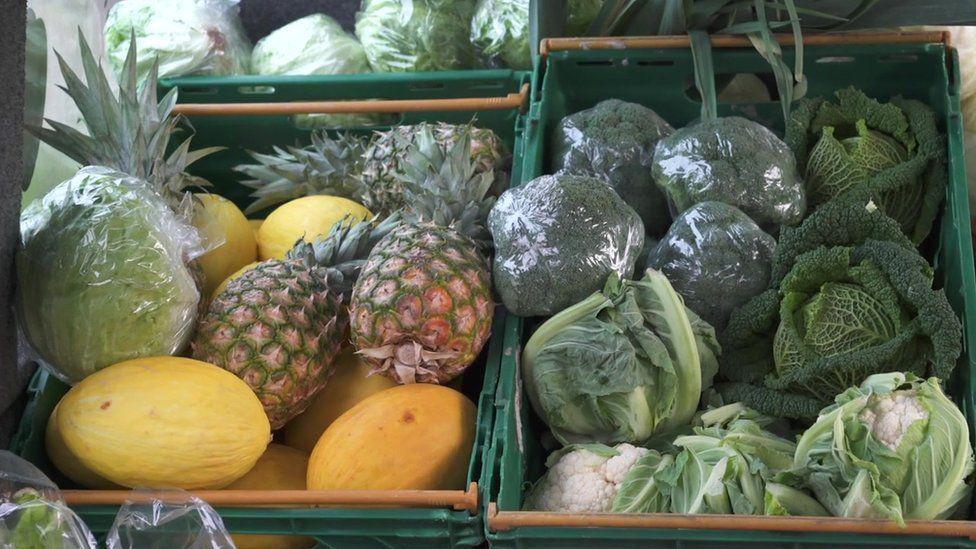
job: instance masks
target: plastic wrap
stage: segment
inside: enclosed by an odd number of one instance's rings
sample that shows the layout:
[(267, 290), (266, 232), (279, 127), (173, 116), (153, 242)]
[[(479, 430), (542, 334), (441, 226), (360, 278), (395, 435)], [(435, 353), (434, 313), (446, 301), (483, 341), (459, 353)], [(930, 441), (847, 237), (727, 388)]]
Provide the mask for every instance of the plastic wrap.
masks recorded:
[(667, 230), (671, 220), (665, 196), (656, 186), (651, 176), (654, 147), (659, 140), (674, 133), (674, 129), (651, 109), (638, 104), (625, 102), (618, 99), (608, 99), (591, 108), (563, 117), (553, 135), (553, 170), (591, 176), (606, 181), (640, 216), (649, 235), (659, 236)]
[(686, 305), (719, 332), (723, 330), (732, 311), (768, 287), (771, 271), (771, 261), (776, 242), (774, 238), (760, 229), (753, 220), (736, 208), (719, 202), (702, 202), (688, 209), (677, 218), (663, 238), (647, 254), (646, 266), (662, 271), (675, 289), (683, 298)]
[(712, 200), (736, 206), (768, 231), (781, 224), (793, 225), (801, 221), (806, 209), (806, 198), (802, 180), (798, 176), (795, 158), (786, 144), (764, 126), (741, 117), (725, 117), (688, 126), (661, 140), (655, 148), (652, 171), (656, 183), (668, 198), (672, 214), (677, 215), (697, 203)]
[(234, 544), (219, 515), (209, 504), (198, 498), (188, 495), (167, 495), (166, 499), (156, 498), (147, 504), (127, 502), (120, 509), (106, 539), (107, 549), (234, 549)]
[(19, 316), (28, 339), (54, 374), (72, 384), (103, 367), (132, 358), (179, 353), (184, 348), (193, 332), (200, 296), (195, 277), (184, 261), (199, 254), (202, 249), (198, 231), (175, 213), (146, 183), (101, 167), (88, 167), (25, 209), (21, 216), (22, 249), (17, 254)]
[(565, 36), (581, 36), (586, 35), (589, 27), (598, 15), (604, 4), (604, 0), (568, 0), (565, 27)]
[(21, 458), (4, 450), (0, 450), (0, 547), (19, 549), (93, 549), (97, 547), (95, 540), (88, 528), (64, 502), (57, 487), (40, 470)]
[(140, 80), (146, 76), (155, 60), (159, 60), (159, 78), (189, 75), (213, 75), (217, 76), (247, 74), (251, 53), (251, 45), (246, 37), (238, 15), (238, 0), (122, 0), (113, 6), (108, 15), (104, 30), (107, 59), (117, 75), (121, 69), (130, 46), (131, 33), (135, 34), (137, 45), (137, 70)]
[(471, 68), (475, 66), (474, 48), (470, 40), (471, 23), (475, 7), (475, 0), (364, 0), (362, 10), (357, 14), (356, 33), (362, 44), (373, 70), (384, 72), (404, 72), (450, 70)]
[(471, 25), (471, 41), (490, 65), (505, 67), (516, 70), (529, 70), (533, 67), (529, 43), (529, 0), (479, 0)]
[(496, 248), (493, 269), (495, 287), (508, 310), (520, 316), (551, 315), (576, 303), (602, 288), (611, 272), (628, 279), (644, 244), (644, 229), (638, 214), (601, 180), (583, 176), (558, 174), (540, 177), (503, 193), (489, 215), (488, 223)]

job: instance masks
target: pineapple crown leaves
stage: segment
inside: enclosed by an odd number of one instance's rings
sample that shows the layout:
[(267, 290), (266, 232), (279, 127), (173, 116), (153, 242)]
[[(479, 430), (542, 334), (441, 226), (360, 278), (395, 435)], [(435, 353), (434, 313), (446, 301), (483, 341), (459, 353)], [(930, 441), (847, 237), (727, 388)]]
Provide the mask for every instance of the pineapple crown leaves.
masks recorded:
[(333, 140), (324, 132), (315, 131), (311, 135), (312, 144), (304, 148), (290, 147), (273, 147), (273, 154), (263, 154), (249, 151), (249, 155), (258, 163), (237, 165), (233, 169), (251, 178), (240, 183), (254, 190), (251, 196), (256, 199), (244, 212), (253, 213), (292, 199), (310, 195), (328, 195), (345, 197), (362, 203), (367, 199), (366, 188), (358, 178), (362, 171), (363, 157), (367, 144), (363, 138), (349, 134), (344, 134)]
[(290, 259), (301, 259), (310, 267), (319, 266), (327, 269), (327, 283), (346, 301), (350, 294), (365, 261), (376, 244), (402, 222), (402, 216), (398, 211), (381, 220), (376, 217), (364, 221), (352, 216), (347, 216), (333, 227), (327, 236), (309, 242), (300, 238), (286, 256)]
[(167, 156), (171, 137), (185, 122), (184, 117), (171, 115), (178, 97), (175, 87), (157, 101), (158, 60), (154, 63), (146, 79), (139, 85), (136, 68), (136, 42), (134, 34), (119, 78), (118, 93), (114, 93), (107, 77), (79, 28), (79, 43), (84, 76), (84, 81), (71, 68), (60, 54), (56, 54), (65, 85), (60, 86), (71, 98), (81, 113), (88, 135), (61, 122), (45, 119), (50, 128), (38, 126), (26, 127), (36, 137), (81, 164), (106, 166), (148, 182), (174, 206), (182, 202), (182, 192), (189, 186), (209, 186), (205, 180), (186, 174), (185, 168), (200, 159), (223, 148), (213, 147), (190, 151), (190, 136), (181, 143)]
[(405, 221), (415, 223), (430, 222), (441, 226), (450, 227), (471, 238), (483, 249), (490, 249), (492, 244), (490, 234), (485, 225), (487, 217), (495, 201), (495, 197), (488, 194), (495, 177), (492, 170), (477, 174), (477, 163), (471, 158), (472, 127), (469, 123), (463, 128), (458, 140), (449, 147), (441, 148), (430, 125), (419, 126), (418, 132), (413, 140), (404, 138), (402, 145), (408, 149), (407, 160), (397, 176), (403, 184), (406, 201), (404, 216)]

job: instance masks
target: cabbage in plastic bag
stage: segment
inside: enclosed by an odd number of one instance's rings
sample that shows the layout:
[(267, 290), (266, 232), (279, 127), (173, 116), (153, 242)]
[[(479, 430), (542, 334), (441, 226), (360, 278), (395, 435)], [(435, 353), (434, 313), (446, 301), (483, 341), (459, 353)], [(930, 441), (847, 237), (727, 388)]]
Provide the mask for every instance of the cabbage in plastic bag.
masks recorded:
[(106, 53), (110, 65), (117, 74), (121, 71), (129, 48), (132, 32), (136, 37), (139, 81), (146, 76), (155, 60), (159, 60), (159, 78), (189, 75), (238, 75), (247, 73), (251, 54), (251, 46), (245, 35), (238, 16), (238, 0), (122, 0), (113, 6), (108, 15), (104, 30)]
[(203, 252), (198, 232), (143, 181), (100, 167), (88, 167), (27, 207), (21, 214), (22, 246), (17, 255), (19, 317), (29, 340), (56, 376), (73, 383), (104, 367), (132, 358), (179, 353), (186, 346), (194, 327), (200, 296), (193, 274), (185, 263)]
[(529, 0), (479, 0), (471, 26), (471, 41), (491, 65), (505, 67), (516, 70), (527, 70), (532, 68), (532, 61), (529, 44)]
[(93, 549), (97, 546), (94, 538), (88, 528), (64, 502), (56, 485), (34, 466), (21, 458), (4, 450), (0, 450), (0, 547), (20, 549)]
[(654, 147), (659, 140), (674, 133), (674, 129), (652, 110), (644, 106), (615, 99), (607, 99), (590, 108), (562, 118), (553, 135), (553, 171), (564, 170), (569, 173), (591, 176), (607, 182), (640, 216), (649, 235), (659, 236), (667, 230), (671, 219), (665, 197), (655, 184), (651, 175)]
[(776, 242), (774, 238), (760, 229), (756, 223), (737, 208), (718, 202), (701, 202), (687, 210), (676, 219), (664, 237), (648, 253), (646, 266), (663, 272), (689, 308), (721, 333), (732, 311), (768, 287), (771, 271), (771, 261)]
[(766, 229), (771, 230), (780, 224), (795, 225), (801, 221), (806, 209), (806, 198), (803, 183), (798, 174), (795, 158), (788, 146), (771, 131), (758, 123), (739, 117), (726, 117), (690, 125), (661, 140), (655, 148), (652, 171), (656, 183), (667, 196), (673, 214), (677, 215), (699, 202), (718, 201), (737, 207)]
[(471, 23), (475, 7), (475, 0), (364, 0), (362, 10), (357, 14), (356, 33), (362, 44), (373, 70), (384, 72), (403, 72), (449, 70), (472, 68), (475, 64), (474, 48), (470, 40)]
[(504, 192), (488, 216), (488, 224), (495, 246), (493, 277), (496, 289), (508, 310), (520, 316), (551, 315), (576, 303), (602, 288), (611, 272), (628, 279), (644, 244), (644, 228), (637, 213), (601, 180), (583, 176), (557, 174), (543, 176)]
[(135, 503), (129, 500), (121, 508), (106, 539), (107, 549), (233, 549), (235, 546), (219, 515), (209, 504), (197, 497), (186, 494), (169, 492), (155, 496), (149, 503)]

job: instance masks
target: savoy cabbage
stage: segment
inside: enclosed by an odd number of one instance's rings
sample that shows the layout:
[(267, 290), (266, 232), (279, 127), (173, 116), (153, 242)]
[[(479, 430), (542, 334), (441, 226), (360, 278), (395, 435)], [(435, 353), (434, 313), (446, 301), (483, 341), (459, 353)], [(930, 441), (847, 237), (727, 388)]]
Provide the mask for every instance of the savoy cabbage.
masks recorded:
[(793, 109), (787, 126), (786, 141), (795, 153), (799, 168), (804, 175), (810, 205), (814, 207), (842, 195), (854, 192), (866, 193), (883, 211), (900, 223), (903, 230), (915, 243), (921, 242), (928, 234), (937, 215), (946, 184), (946, 161), (945, 138), (938, 130), (934, 113), (921, 102), (897, 97), (886, 103), (880, 103), (853, 87), (836, 91), (836, 103), (820, 98), (803, 100)]
[(898, 224), (872, 205), (846, 201), (828, 202), (796, 228), (784, 229), (773, 260), (771, 287), (734, 311), (721, 338), (724, 350), (721, 373), (729, 382), (717, 386), (726, 401), (741, 401), (765, 413), (794, 418), (812, 418), (838, 394), (872, 374), (893, 370), (948, 378), (961, 352), (961, 325), (942, 291), (932, 290), (933, 270), (902, 232)]

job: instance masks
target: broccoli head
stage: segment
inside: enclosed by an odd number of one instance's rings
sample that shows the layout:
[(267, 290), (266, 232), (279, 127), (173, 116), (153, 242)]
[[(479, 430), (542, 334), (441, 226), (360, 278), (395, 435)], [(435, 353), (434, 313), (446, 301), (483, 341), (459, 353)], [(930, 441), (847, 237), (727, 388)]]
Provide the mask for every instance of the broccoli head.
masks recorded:
[(654, 152), (652, 171), (654, 181), (666, 196), (675, 216), (701, 201), (718, 201), (737, 207), (771, 233), (780, 225), (794, 225), (802, 221), (806, 208), (805, 192), (791, 149), (771, 131), (758, 123), (739, 117), (726, 117), (701, 122), (683, 128), (660, 140)]
[(673, 128), (652, 110), (644, 106), (615, 99), (607, 99), (590, 108), (570, 115), (562, 119), (553, 135), (553, 170), (595, 177), (608, 183), (640, 216), (649, 235), (659, 236), (666, 231), (671, 219), (664, 195), (654, 185), (650, 170), (655, 145), (662, 138), (674, 132)]
[(503, 193), (489, 214), (488, 224), (494, 243), (493, 281), (501, 299), (510, 312), (523, 316), (552, 315), (601, 290), (612, 272), (629, 279), (644, 244), (644, 228), (638, 215), (616, 193), (600, 180), (583, 176), (557, 174), (540, 177)]
[(758, 227), (754, 221), (738, 209), (723, 203), (710, 201), (697, 204), (679, 215), (662, 240), (648, 251), (646, 266), (663, 272), (688, 306), (720, 333), (733, 310), (768, 287), (775, 239)]

